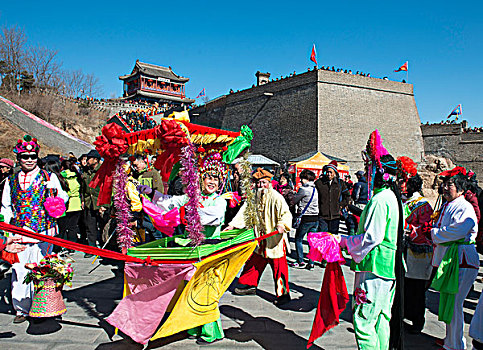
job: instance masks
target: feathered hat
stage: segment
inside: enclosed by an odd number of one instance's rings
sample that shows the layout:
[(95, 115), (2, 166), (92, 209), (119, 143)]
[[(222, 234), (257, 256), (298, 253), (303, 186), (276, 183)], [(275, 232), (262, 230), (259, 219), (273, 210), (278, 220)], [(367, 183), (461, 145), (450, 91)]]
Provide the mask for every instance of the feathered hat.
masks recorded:
[(377, 129), (371, 133), (368, 141), (366, 147), (366, 161), (370, 161), (375, 166), (378, 168), (382, 168), (382, 164), (380, 160), (381, 156), (389, 154), (387, 150), (383, 145), (381, 135)]
[(203, 178), (207, 174), (214, 176), (219, 177), (220, 183), (223, 182), (227, 174), (228, 168), (226, 164), (222, 160), (222, 155), (218, 150), (214, 149), (210, 149), (206, 151), (203, 148), (204, 154), (201, 155), (199, 163), (199, 169), (200, 177)]
[(19, 139), (16, 146), (14, 147), (13, 151), (15, 154), (19, 154), (28, 152), (32, 152), (39, 153), (40, 149), (40, 145), (38, 143), (36, 138), (32, 138), (30, 135), (26, 135), (22, 138), (24, 139)]
[[(366, 164), (369, 187), (369, 192), (371, 197), (374, 189), (374, 182), (377, 173), (381, 174), (383, 182), (391, 182), (395, 180), (397, 168), (396, 167), (396, 162), (383, 145), (381, 135), (377, 129), (371, 133), (366, 146), (366, 150), (362, 152), (363, 158)], [(380, 159), (385, 156), (391, 160), (384, 162)]]

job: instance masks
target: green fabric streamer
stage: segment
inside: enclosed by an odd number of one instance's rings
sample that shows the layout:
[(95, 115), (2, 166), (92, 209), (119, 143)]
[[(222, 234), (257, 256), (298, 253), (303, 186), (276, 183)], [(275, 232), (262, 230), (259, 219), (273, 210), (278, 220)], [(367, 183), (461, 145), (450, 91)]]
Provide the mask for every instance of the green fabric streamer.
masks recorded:
[(181, 162), (177, 161), (179, 162), (175, 163), (173, 167), (169, 177), (168, 182), (169, 183), (174, 180), (174, 179), (178, 174), (181, 167)]
[(231, 164), (245, 149), (250, 148), (253, 137), (253, 133), (251, 129), (247, 125), (243, 125), (240, 131), (241, 135), (236, 138), (227, 148), (227, 149), (223, 154), (223, 161), (227, 164)]
[(459, 245), (469, 245), (475, 243), (471, 241), (464, 241), (464, 239), (439, 244), (443, 246), (449, 246), (438, 268), (435, 276), (432, 282), (431, 287), (440, 292), (440, 297), (438, 319), (448, 324), (451, 323), (454, 310), (455, 296), (458, 291), (459, 287)]

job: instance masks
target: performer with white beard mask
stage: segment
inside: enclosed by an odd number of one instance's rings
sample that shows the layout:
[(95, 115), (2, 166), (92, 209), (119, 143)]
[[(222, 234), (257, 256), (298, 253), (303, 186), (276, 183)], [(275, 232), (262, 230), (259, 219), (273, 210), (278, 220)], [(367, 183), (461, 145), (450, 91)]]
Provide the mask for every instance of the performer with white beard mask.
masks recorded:
[[(292, 216), (285, 200), (282, 195), (273, 189), (270, 181), (273, 175), (264, 169), (258, 168), (252, 176), (257, 188), (256, 199), (255, 203), (258, 219), (258, 224), (255, 228), (255, 232), (256, 236), (261, 236), (272, 232), (276, 230), (279, 233), (266, 239), (262, 240), (246, 264), (238, 280), (239, 284), (234, 290), (234, 294), (239, 295), (244, 295), (255, 294), (261, 275), (268, 263), (272, 268), (275, 285), (276, 299), (273, 303), (278, 306), (285, 304), (291, 300), (289, 292), (288, 275), (288, 267), (286, 257), (287, 249), (289, 252), (289, 244), (287, 234), (290, 231), (292, 223)], [(241, 228), (246, 228), (246, 217), (247, 203), (245, 203), (226, 229)]]
[[(17, 161), (21, 168), (20, 172), (12, 175), (5, 184), (2, 200), (1, 214), (5, 217), (5, 222), (23, 228), (31, 230), (37, 233), (53, 236), (58, 232), (56, 221), (48, 212), (44, 205), (50, 194), (54, 193), (66, 203), (70, 197), (63, 191), (57, 176), (40, 169), (37, 163), (40, 147), (36, 140), (27, 135), (23, 139), (19, 140), (13, 151), (17, 157)], [(25, 267), (26, 263), (38, 263), (47, 254), (51, 252), (52, 248), (48, 243), (22, 237), (21, 242), (26, 245), (26, 249), (18, 253), (19, 263), (13, 264), (12, 279), (12, 296), (13, 306), (16, 312), (14, 323), (21, 323), (25, 321), (31, 306), (33, 294), (33, 284), (24, 284), (23, 281), (28, 271)]]

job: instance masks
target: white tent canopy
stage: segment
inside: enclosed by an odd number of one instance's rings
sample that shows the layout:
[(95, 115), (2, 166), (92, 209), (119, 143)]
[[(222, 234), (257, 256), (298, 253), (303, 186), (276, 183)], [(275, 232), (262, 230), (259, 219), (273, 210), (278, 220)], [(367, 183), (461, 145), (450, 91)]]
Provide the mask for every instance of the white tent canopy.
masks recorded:
[[(280, 166), (280, 164), (273, 160), (263, 155), (257, 155), (253, 154), (248, 157), (248, 160), (252, 166), (253, 167), (264, 167), (264, 166), (272, 168), (275, 167)], [(240, 159), (239, 158), (234, 160), (232, 164), (238, 163)]]

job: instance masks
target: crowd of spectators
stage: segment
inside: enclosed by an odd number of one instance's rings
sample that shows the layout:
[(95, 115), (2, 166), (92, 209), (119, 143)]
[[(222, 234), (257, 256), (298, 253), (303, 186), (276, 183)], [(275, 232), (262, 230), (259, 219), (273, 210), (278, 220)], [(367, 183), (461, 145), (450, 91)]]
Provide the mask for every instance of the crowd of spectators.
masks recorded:
[(470, 128), (466, 128), (462, 131), (465, 133), (474, 132), (478, 133), (483, 132), (483, 127), (472, 127), (474, 128), (468, 127)]
[(151, 117), (163, 112), (158, 106), (154, 106), (146, 109), (139, 109), (128, 111), (121, 111), (116, 114), (127, 126), (132, 132), (143, 130), (150, 129), (156, 126), (156, 121)]
[(350, 69), (336, 68), (334, 67), (336, 66), (328, 67), (330, 66), (324, 67), (326, 66), (321, 66), (321, 70), (331, 71), (335, 72), (339, 72), (349, 74), (358, 75), (366, 77), (370, 77), (371, 76), (370, 73), (364, 73), (360, 71), (356, 71), (355, 73), (351, 70)]
[[(483, 133), (483, 127), (468, 127), (468, 125), (466, 121), (461, 122), (462, 125), (463, 133)], [(431, 124), (427, 122), (423, 125), (453, 125), (460, 124), (457, 119), (446, 119), (448, 120), (443, 120), (438, 123)]]

